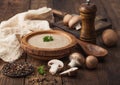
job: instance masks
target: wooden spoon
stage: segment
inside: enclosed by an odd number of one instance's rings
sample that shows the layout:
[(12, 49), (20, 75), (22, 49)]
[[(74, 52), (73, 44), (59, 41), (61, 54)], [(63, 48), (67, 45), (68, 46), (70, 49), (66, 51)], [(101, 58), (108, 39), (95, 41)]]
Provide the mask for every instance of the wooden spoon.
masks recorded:
[(82, 48), (85, 52), (86, 54), (91, 55), (98, 57), (103, 57), (108, 54), (108, 51), (105, 49), (97, 45), (92, 44), (87, 42), (82, 41), (76, 38), (76, 39), (78, 43)]

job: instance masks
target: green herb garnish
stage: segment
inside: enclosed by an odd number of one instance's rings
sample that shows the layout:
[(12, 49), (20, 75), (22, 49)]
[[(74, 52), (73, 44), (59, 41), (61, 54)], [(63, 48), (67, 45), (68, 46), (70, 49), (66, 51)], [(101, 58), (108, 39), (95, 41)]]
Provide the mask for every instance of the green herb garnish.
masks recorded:
[(45, 36), (43, 39), (44, 42), (48, 42), (53, 41), (53, 37), (51, 36)]
[(44, 66), (40, 66), (39, 68), (38, 66), (38, 70), (39, 74), (44, 75), (45, 73), (45, 71)]

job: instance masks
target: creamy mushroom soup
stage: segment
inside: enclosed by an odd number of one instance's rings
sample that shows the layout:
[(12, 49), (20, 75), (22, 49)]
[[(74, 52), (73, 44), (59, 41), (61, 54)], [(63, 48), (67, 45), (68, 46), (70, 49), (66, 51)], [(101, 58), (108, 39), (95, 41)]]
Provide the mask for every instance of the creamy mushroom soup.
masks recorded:
[[(39, 35), (36, 35), (28, 39), (28, 43), (33, 46), (41, 48), (59, 48), (64, 47), (70, 44), (70, 39), (65, 36), (57, 34), (43, 34)], [(44, 42), (43, 38), (46, 36), (52, 36), (53, 40), (53, 41), (48, 42)]]

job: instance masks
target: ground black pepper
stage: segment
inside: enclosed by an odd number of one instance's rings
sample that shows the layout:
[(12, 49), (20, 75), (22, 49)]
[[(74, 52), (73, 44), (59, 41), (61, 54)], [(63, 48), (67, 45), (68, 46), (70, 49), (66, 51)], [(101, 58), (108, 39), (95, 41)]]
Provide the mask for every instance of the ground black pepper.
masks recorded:
[(18, 62), (16, 63), (9, 63), (3, 66), (2, 71), (3, 75), (11, 77), (24, 77), (34, 72), (34, 67), (30, 64), (26, 62)]

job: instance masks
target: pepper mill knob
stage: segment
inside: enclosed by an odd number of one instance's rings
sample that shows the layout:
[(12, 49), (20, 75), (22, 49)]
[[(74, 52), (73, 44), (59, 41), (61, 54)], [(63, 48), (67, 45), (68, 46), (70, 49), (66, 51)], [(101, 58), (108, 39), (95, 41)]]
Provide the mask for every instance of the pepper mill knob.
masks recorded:
[(90, 3), (90, 1), (86, 2), (88, 3), (84, 3), (81, 5), (79, 11), (80, 9), (80, 15), (82, 22), (82, 28), (80, 34), (80, 39), (84, 41), (91, 42), (89, 43), (94, 43), (95, 45), (96, 41), (96, 35), (94, 22), (96, 14), (97, 8), (95, 4)]

